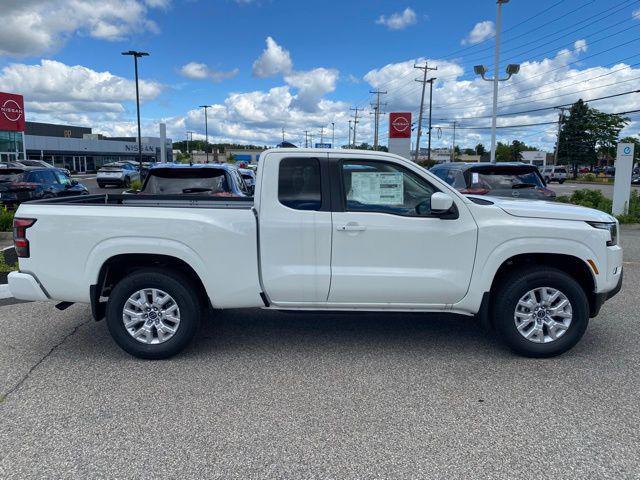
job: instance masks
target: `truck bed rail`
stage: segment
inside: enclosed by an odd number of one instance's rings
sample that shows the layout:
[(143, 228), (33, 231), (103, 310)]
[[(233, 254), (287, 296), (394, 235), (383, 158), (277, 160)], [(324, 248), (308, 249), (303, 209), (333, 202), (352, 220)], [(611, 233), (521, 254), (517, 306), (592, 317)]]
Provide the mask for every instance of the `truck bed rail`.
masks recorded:
[(92, 195), (85, 195), (36, 200), (24, 203), (34, 204), (69, 205), (89, 206), (104, 205), (112, 206), (153, 207), (202, 208), (250, 209), (253, 205), (253, 197), (235, 197), (215, 198), (202, 195), (146, 195), (124, 194), (94, 194)]

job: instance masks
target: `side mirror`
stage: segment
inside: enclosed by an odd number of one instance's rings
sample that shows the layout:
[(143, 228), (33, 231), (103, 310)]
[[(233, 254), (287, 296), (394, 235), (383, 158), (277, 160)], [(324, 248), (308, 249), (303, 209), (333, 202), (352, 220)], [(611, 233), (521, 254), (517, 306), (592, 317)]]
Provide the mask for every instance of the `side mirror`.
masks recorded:
[(73, 186), (77, 186), (79, 182), (76, 180), (71, 180), (71, 185)]
[(453, 206), (453, 198), (449, 195), (445, 193), (439, 192), (435, 192), (431, 197), (431, 212), (436, 215), (448, 213)]

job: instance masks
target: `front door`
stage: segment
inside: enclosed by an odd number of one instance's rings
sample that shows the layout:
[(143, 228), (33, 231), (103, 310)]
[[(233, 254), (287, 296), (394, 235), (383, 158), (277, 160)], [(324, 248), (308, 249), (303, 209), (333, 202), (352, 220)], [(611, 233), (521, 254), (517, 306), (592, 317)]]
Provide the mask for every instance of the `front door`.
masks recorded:
[(463, 202), (454, 197), (458, 215), (456, 219), (439, 218), (430, 212), (430, 196), (439, 189), (414, 169), (383, 161), (364, 159), (354, 154), (340, 155), (338, 180), (342, 197), (341, 206), (333, 212), (332, 275), (328, 303), (345, 306), (369, 306), (377, 308), (421, 305), (439, 307), (458, 302), (466, 295), (473, 268), (477, 237), (477, 226)]

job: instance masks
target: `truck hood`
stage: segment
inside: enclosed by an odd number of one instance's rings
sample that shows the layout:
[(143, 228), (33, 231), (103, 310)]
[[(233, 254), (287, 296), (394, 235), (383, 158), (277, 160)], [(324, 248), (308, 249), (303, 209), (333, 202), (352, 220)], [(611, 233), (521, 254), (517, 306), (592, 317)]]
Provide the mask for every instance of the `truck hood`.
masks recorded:
[(522, 199), (512, 199), (486, 196), (482, 196), (477, 198), (491, 201), (507, 213), (514, 216), (521, 217), (566, 220), (600, 222), (612, 222), (616, 219), (608, 214), (601, 211), (585, 207), (569, 204), (556, 202)]

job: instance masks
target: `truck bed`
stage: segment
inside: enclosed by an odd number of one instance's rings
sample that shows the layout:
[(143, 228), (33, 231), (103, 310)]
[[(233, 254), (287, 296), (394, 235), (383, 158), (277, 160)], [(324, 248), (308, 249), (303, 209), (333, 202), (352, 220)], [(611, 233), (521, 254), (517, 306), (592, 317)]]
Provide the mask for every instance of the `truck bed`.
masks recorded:
[(252, 197), (214, 197), (203, 195), (147, 195), (125, 194), (107, 194), (100, 194), (86, 195), (37, 200), (29, 202), (29, 204), (48, 205), (65, 205), (110, 206), (134, 206), (194, 208), (215, 208), (238, 209), (249, 209), (253, 207), (254, 202)]
[(202, 280), (214, 306), (221, 308), (259, 306), (263, 304), (260, 295), (257, 259), (257, 220), (252, 210), (253, 198), (216, 198), (190, 195), (162, 196), (123, 194), (100, 194), (51, 199), (22, 203), (16, 216), (37, 220), (29, 229), (30, 257), (19, 259), (20, 271), (33, 273), (51, 298), (74, 302), (90, 302), (89, 287), (96, 284), (102, 267), (108, 259), (120, 255), (162, 255), (179, 259), (192, 268)]

